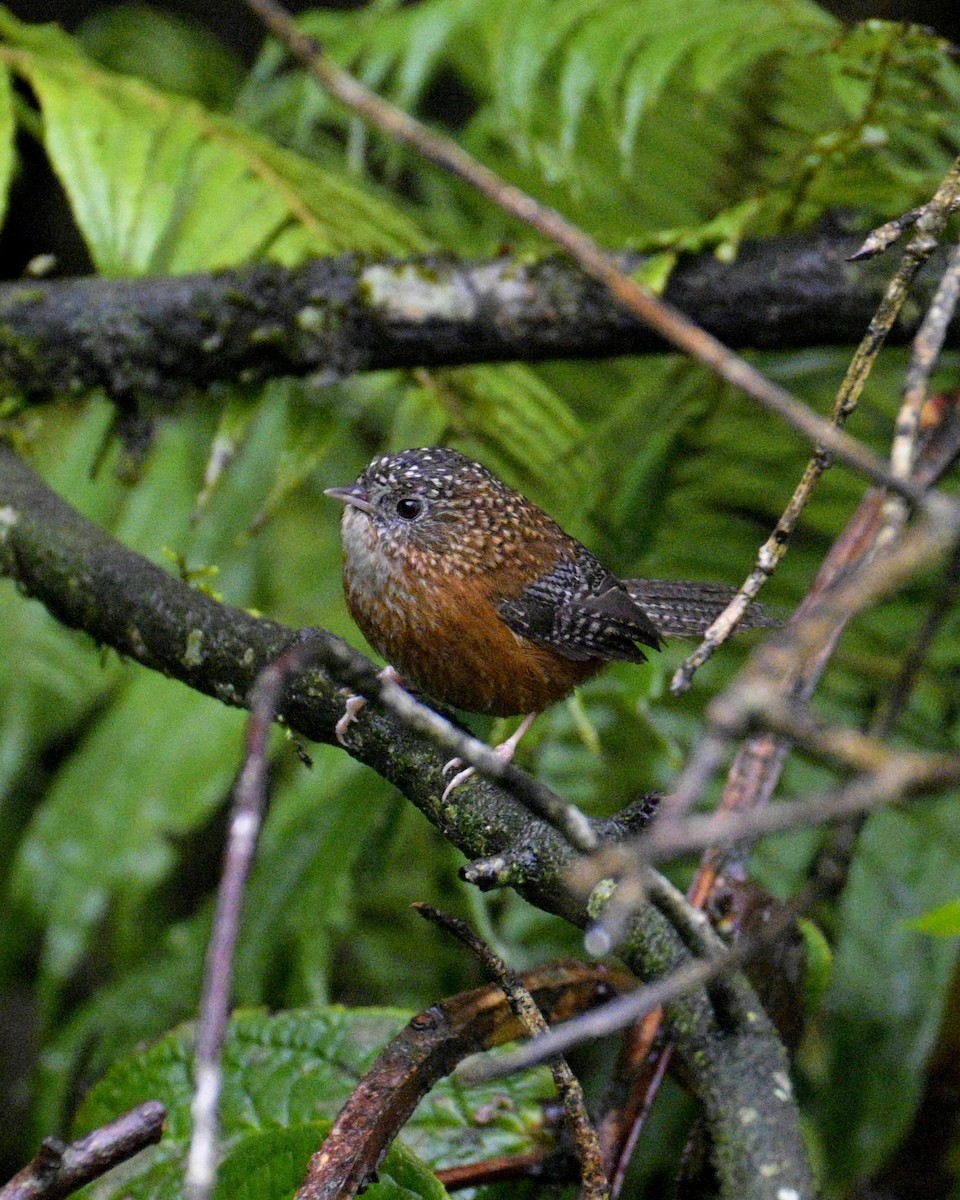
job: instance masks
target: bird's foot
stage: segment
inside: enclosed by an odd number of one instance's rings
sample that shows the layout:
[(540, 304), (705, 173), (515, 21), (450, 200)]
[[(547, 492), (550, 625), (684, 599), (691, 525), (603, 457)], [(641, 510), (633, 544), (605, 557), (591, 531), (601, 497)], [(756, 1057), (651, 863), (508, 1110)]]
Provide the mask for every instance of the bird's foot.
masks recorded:
[[(530, 713), (525, 716), (516, 730), (511, 736), (491, 749), (505, 763), (511, 762), (520, 741), (529, 729), (538, 713)], [(441, 796), (441, 802), (445, 802), (450, 793), (475, 774), (477, 770), (471, 766), (458, 771), (447, 784)], [(453, 758), (444, 765), (442, 772), (444, 776), (450, 771), (462, 767), (463, 763), (460, 758)]]
[[(341, 693), (346, 697), (345, 710), (335, 726), (335, 735), (338, 743), (345, 748), (349, 747), (345, 736), (351, 725), (357, 721), (358, 715), (368, 702), (365, 697), (351, 692), (347, 689), (342, 689)], [(403, 681), (400, 675), (389, 663), (377, 674), (381, 680), (403, 686)]]
[(366, 697), (352, 693), (347, 689), (343, 689), (341, 693), (346, 696), (345, 711), (335, 725), (335, 735), (339, 744), (346, 749), (348, 745), (346, 735), (351, 725), (357, 721), (359, 712), (367, 705)]
[[(441, 803), (445, 802), (452, 791), (476, 774), (476, 769), (471, 766), (458, 771), (446, 785), (441, 796)], [(463, 765), (463, 760), (456, 756), (444, 765), (442, 773), (446, 775), (450, 770), (455, 770)], [(498, 747), (494, 747), (495, 752)]]

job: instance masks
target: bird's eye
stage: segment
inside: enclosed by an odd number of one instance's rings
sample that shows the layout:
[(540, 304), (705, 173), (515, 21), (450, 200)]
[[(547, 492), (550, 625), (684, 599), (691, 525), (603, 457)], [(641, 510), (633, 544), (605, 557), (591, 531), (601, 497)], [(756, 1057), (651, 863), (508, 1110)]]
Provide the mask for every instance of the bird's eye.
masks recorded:
[(414, 520), (422, 513), (424, 506), (423, 501), (416, 497), (404, 497), (397, 502), (396, 509), (398, 515), (405, 520)]

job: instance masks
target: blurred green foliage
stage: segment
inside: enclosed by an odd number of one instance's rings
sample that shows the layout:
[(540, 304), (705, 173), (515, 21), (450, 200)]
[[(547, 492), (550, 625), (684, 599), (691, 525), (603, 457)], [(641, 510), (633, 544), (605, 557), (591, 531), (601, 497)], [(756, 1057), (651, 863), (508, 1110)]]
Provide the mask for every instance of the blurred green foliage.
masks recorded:
[(87, 54), (97, 63), (114, 73), (134, 75), (165, 91), (191, 97), (210, 109), (225, 109), (232, 103), (243, 80), (243, 71), (238, 61), (204, 26), (147, 4), (127, 3), (96, 12), (83, 21), (76, 35)]
[[(803, 228), (842, 205), (867, 228), (926, 199), (960, 146), (960, 70), (932, 35), (875, 21), (846, 31), (808, 0), (596, 0), (427, 0), (415, 5), (383, 0), (351, 13), (307, 13), (302, 25), (382, 93), (451, 129), (468, 150), (614, 247), (712, 248), (729, 256), (743, 237)], [(547, 508), (621, 573), (739, 582), (798, 478), (809, 451), (797, 437), (686, 362), (667, 357), (268, 383), (193, 397), (161, 424), (141, 481), (131, 488), (112, 475), (116, 451), (89, 477), (113, 416), (102, 397), (22, 413), (18, 435), (50, 483), (77, 507), (153, 560), (218, 571), (212, 584), (226, 599), (293, 624), (321, 624), (361, 645), (341, 603), (337, 515), (321, 488), (352, 480), (376, 450), (447, 441), (478, 457)], [(110, 1080), (171, 1053), (185, 1072), (181, 1033), (139, 1058), (123, 1057), (194, 1013), (222, 837), (223, 806), (240, 752), (243, 715), (101, 652), (5, 585), (0, 592), (0, 902), (0, 990), (28, 985), (42, 1043), (32, 1118), (14, 1152), (25, 1158), (37, 1135), (67, 1128), (76, 1096), (114, 1064), (84, 1110), (88, 1124), (109, 1112)], [(43, 145), (97, 270), (112, 274), (209, 270), (263, 258), (286, 263), (345, 249), (398, 255), (437, 245), (462, 254), (542, 250), (533, 234), (332, 106), (274, 44), (246, 76), (204, 32), (131, 6), (98, 16), (79, 41), (0, 11), (0, 209), (16, 166), (14, 124)], [(364, 1004), (420, 1006), (477, 981), (459, 953), (407, 911), (420, 898), (469, 915), (521, 967), (578, 949), (576, 934), (509, 895), (478, 898), (456, 882), (457, 854), (383, 783), (333, 748), (315, 748), (310, 771), (277, 734), (272, 805), (250, 890), (235, 993), (243, 1005)], [(843, 905), (822, 917), (835, 954), (832, 980), (801, 1057), (805, 1100), (830, 1195), (883, 1161), (911, 1118), (954, 961), (954, 942), (930, 938), (905, 922), (958, 892), (960, 819), (948, 802), (870, 822)], [(747, 638), (702, 671), (692, 696), (671, 700), (664, 681), (684, 650), (675, 644), (647, 668), (614, 667), (537, 723), (520, 760), (588, 812), (609, 813), (642, 790), (667, 786), (699, 732), (704, 702), (741, 663)], [(858, 725), (890, 686), (932, 591), (925, 579), (858, 621), (845, 637), (818, 700), (827, 717)], [(860, 481), (835, 469), (820, 488), (770, 594), (773, 603), (795, 603), (864, 492)], [(955, 618), (929, 654), (898, 735), (915, 748), (955, 747), (960, 646)], [(843, 351), (762, 356), (762, 367), (825, 412), (847, 364)], [(880, 449), (887, 443), (906, 357), (888, 351), (874, 373), (854, 431)], [(771, 838), (754, 857), (756, 877), (782, 896), (799, 888), (820, 835)], [(273, 1156), (305, 1154), (300, 1132), (272, 1127), (238, 1152), (237, 1180), (271, 1175)], [(831, 778), (822, 766), (797, 759), (784, 777), (784, 796), (820, 788)], [(158, 1176), (137, 1195), (174, 1194)]]

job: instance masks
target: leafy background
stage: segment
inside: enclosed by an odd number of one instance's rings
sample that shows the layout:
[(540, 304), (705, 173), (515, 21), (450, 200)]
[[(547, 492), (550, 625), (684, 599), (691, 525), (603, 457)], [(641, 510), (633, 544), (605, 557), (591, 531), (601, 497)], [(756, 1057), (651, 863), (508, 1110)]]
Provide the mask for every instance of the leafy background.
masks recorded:
[[(449, 128), (467, 149), (613, 246), (734, 254), (741, 238), (806, 228), (839, 209), (865, 229), (927, 198), (960, 145), (960, 71), (933, 34), (879, 21), (847, 29), (809, 0), (517, 0), (427, 0), (412, 6), (384, 0), (350, 13), (308, 12), (303, 21), (338, 60), (405, 107)], [(738, 582), (800, 473), (807, 448), (690, 363), (667, 357), (582, 364), (511, 365), (230, 387), (189, 398), (162, 422), (135, 486), (117, 477), (136, 468), (111, 438), (112, 409), (96, 395), (28, 411), (7, 395), (0, 411), (55, 489), (129, 545), (225, 596), (289, 623), (321, 624), (360, 644), (341, 603), (337, 518), (321, 488), (351, 480), (376, 450), (443, 441), (477, 456), (546, 507), (619, 572)], [(239, 753), (243, 716), (100, 652), (5, 586), (0, 592), (0, 1009), (6, 1034), (7, 1124), (0, 1145), (12, 1171), (42, 1134), (71, 1127), (78, 1099), (108, 1071), (80, 1109), (80, 1127), (149, 1093), (182, 1105), (183, 1033), (133, 1053), (193, 1014), (222, 836), (223, 808)], [(205, 31), (157, 9), (101, 11), (73, 36), (0, 12), (0, 196), (15, 224), (31, 201), (26, 163), (44, 158), (64, 192), (68, 216), (94, 269), (110, 275), (210, 270), (262, 258), (287, 263), (346, 249), (397, 255), (437, 246), (468, 255), (542, 250), (531, 233), (333, 108), (272, 44), (248, 68)], [(305, 1007), (300, 1017), (246, 1015), (267, 1042), (293, 1021), (310, 1062), (322, 1061), (330, 1036), (369, 1050), (369, 1020), (395, 1028), (397, 1006), (418, 1007), (477, 981), (470, 963), (408, 912), (420, 898), (466, 914), (520, 967), (578, 949), (573, 933), (509, 895), (480, 898), (456, 882), (457, 855), (383, 783), (332, 748), (314, 748), (311, 771), (277, 738), (274, 797), (250, 893), (235, 995), (242, 1006)], [(950, 800), (870, 822), (841, 906), (819, 915), (836, 954), (830, 987), (811, 1024), (798, 1068), (812, 1143), (831, 1196), (883, 1164), (907, 1128), (951, 991), (956, 943), (906, 923), (960, 891), (960, 818)], [(674, 646), (647, 668), (613, 668), (537, 723), (521, 761), (590, 812), (612, 812), (627, 795), (667, 784), (696, 735), (704, 703), (743, 659), (736, 646), (702, 673), (692, 697), (672, 701), (664, 684), (684, 647)], [(822, 712), (844, 722), (864, 722), (892, 680), (930, 591), (923, 582), (864, 618), (846, 636), (819, 698)], [(267, 1105), (236, 1027), (236, 1075), (259, 1119), (237, 1123), (234, 1168), (253, 1196), (271, 1195), (271, 1164), (304, 1160), (303, 1123), (333, 1114), (322, 1076), (297, 1119)], [(899, 734), (912, 746), (955, 747), (960, 646), (955, 619), (935, 645)], [(835, 470), (822, 486), (770, 597), (784, 607), (796, 601), (863, 492), (859, 481)], [(825, 411), (846, 365), (843, 351), (760, 356), (760, 366)], [(756, 854), (755, 876), (781, 896), (797, 890), (819, 839), (803, 835), (774, 839)], [(884, 448), (906, 359), (890, 350), (874, 374), (854, 431)], [(669, 1174), (685, 1102), (678, 1090), (664, 1097), (661, 1146), (644, 1154), (637, 1185)], [(529, 1101), (543, 1080), (516, 1084), (517, 1137), (536, 1139)], [(823, 770), (799, 760), (786, 773), (785, 796), (822, 783)], [(140, 1195), (174, 1194), (162, 1163), (136, 1184)], [(427, 1173), (404, 1161), (406, 1194), (437, 1195)], [(389, 1008), (369, 1018), (321, 1007), (333, 1003)], [(444, 1156), (429, 1137), (414, 1146), (433, 1165)], [(499, 1142), (474, 1126), (475, 1145), (491, 1154)]]

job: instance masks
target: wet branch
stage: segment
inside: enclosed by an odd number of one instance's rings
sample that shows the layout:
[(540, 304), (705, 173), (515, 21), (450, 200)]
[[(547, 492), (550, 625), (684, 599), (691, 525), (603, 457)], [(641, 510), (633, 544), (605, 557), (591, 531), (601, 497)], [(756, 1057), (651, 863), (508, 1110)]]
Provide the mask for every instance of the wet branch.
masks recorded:
[[(148, 399), (170, 407), (181, 405), (215, 383), (254, 382), (280, 376), (336, 378), (368, 370), (663, 353), (667, 343), (615, 304), (604, 287), (558, 256), (534, 262), (509, 256), (469, 262), (448, 254), (376, 261), (350, 254), (315, 260), (293, 268), (264, 263), (219, 273), (122, 279), (96, 277), (0, 284), (0, 386), (38, 402), (97, 387), (119, 404)], [(848, 263), (859, 238), (834, 231), (744, 243), (735, 262), (721, 264), (712, 253), (680, 258), (663, 297), (731, 347), (778, 350), (857, 343), (886, 287), (886, 262)], [(941, 254), (913, 285), (920, 310), (927, 306), (943, 264)], [(902, 344), (915, 333), (917, 321), (912, 315), (893, 323), (888, 341)], [(625, 270), (634, 271), (643, 260), (635, 254), (619, 260)], [(949, 344), (960, 346), (960, 322), (948, 332)]]

